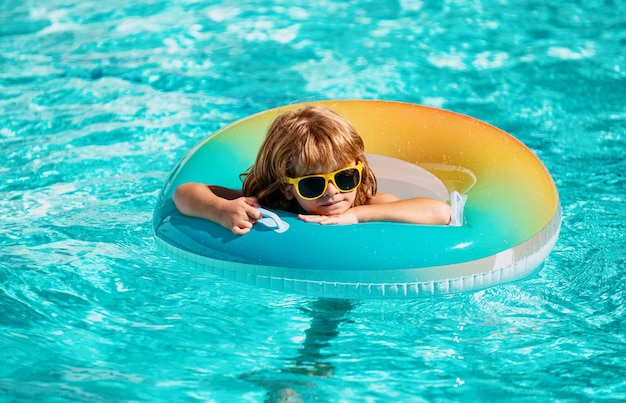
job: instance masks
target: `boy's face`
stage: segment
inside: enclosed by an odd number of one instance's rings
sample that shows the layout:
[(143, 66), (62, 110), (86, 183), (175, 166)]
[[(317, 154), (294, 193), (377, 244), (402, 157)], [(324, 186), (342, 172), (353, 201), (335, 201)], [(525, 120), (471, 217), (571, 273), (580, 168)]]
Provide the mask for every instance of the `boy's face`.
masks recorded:
[[(331, 180), (328, 181), (326, 190), (322, 196), (314, 200), (308, 200), (301, 197), (296, 190), (293, 185), (288, 185), (283, 188), (283, 193), (286, 199), (291, 200), (295, 199), (303, 210), (310, 214), (329, 216), (339, 215), (348, 211), (353, 205), (355, 201), (357, 193), (357, 188), (349, 192), (340, 192), (337, 188), (334, 182)], [(309, 174), (325, 173), (321, 168)], [(354, 165), (356, 161), (348, 165)]]

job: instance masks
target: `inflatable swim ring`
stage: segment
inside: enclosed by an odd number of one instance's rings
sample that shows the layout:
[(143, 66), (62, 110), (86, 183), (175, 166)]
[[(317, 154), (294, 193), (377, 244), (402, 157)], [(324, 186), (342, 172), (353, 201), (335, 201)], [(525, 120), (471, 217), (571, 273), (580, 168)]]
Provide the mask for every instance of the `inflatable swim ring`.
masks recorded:
[(343, 298), (382, 297), (399, 298), (477, 290), (527, 277), (540, 268), (556, 242), (562, 220), (557, 190), (549, 173), (537, 157), (519, 141), (495, 127), (470, 117), (439, 109), (403, 103), (380, 101), (317, 101), (349, 119), (364, 139), (369, 158), (379, 181), (379, 188), (404, 196), (424, 195), (444, 199), (453, 191), (467, 195), (463, 225), (457, 227), (378, 222), (344, 226), (325, 226), (303, 222), (288, 212), (266, 212), (265, 225), (257, 224), (249, 234), (238, 236), (214, 223), (181, 215), (174, 206), (171, 196), (179, 184), (192, 181), (241, 189), (239, 174), (251, 166), (270, 123), (279, 113), (300, 108), (303, 104), (291, 105), (270, 110), (242, 119), (205, 138), (180, 161), (168, 178), (160, 194), (153, 221), (156, 242), (164, 251), (178, 259), (218, 275), (269, 289), (325, 297)]

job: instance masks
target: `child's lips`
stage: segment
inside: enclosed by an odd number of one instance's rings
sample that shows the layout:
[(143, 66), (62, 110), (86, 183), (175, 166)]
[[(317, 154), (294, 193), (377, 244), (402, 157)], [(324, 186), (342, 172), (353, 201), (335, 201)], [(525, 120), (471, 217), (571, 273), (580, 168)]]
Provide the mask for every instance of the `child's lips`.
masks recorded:
[(341, 202), (341, 200), (337, 200), (335, 201), (330, 201), (322, 205), (322, 207), (331, 207)]

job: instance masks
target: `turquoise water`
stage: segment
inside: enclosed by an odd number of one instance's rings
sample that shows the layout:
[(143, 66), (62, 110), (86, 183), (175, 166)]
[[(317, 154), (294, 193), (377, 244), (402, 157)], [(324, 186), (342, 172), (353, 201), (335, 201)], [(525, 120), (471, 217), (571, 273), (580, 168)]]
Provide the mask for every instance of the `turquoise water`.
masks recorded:
[[(147, 1), (5, 0), (0, 3), (0, 347), (0, 395), (2, 401), (250, 401), (321, 401), (338, 402), (409, 401), (582, 401), (626, 399), (626, 200), (626, 3), (622, 1), (363, 1), (359, 2), (249, 1)], [(177, 161), (205, 135), (241, 117), (287, 103), (330, 98), (385, 99), (437, 106), (477, 117), (510, 132), (537, 153), (553, 175), (560, 192), (564, 218), (560, 239), (541, 272), (527, 280), (474, 293), (408, 301), (326, 301), (263, 290), (215, 277), (172, 261), (155, 248), (150, 219), (161, 184)]]

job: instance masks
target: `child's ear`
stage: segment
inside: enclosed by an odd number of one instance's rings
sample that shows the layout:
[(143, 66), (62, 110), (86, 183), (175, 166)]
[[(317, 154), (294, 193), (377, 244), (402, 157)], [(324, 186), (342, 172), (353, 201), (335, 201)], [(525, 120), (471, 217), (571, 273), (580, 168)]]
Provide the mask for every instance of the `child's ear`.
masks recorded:
[(285, 185), (283, 186), (282, 186), (281, 190), (284, 196), (287, 200), (291, 200), (294, 198), (293, 187), (292, 185)]

